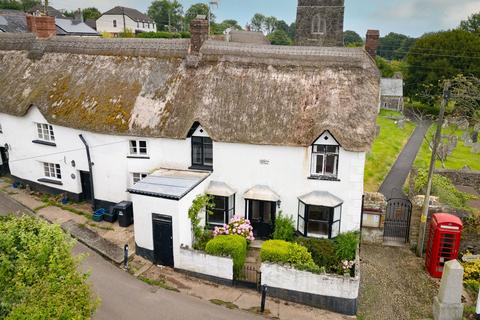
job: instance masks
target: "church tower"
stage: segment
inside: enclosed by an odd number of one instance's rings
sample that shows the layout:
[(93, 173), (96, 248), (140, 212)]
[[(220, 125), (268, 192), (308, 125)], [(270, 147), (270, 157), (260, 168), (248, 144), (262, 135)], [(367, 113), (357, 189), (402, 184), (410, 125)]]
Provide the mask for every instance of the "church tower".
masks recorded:
[(344, 0), (298, 0), (296, 27), (296, 45), (305, 46), (326, 46), (331, 47), (344, 45), (343, 38), (344, 10)]

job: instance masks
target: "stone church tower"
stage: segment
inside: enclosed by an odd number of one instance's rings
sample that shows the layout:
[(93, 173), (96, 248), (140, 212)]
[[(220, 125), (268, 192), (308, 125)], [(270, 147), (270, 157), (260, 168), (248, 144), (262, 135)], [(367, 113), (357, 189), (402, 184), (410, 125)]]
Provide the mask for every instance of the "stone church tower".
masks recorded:
[(305, 46), (344, 46), (343, 37), (344, 11), (344, 0), (298, 0), (296, 27), (296, 45)]

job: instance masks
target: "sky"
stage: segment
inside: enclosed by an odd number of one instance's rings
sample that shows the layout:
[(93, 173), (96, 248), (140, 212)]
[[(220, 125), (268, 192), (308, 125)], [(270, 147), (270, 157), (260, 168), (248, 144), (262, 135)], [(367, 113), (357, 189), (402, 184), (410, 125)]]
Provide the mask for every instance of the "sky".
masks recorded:
[[(364, 36), (367, 29), (379, 29), (383, 35), (393, 32), (401, 33), (416, 37), (428, 32), (448, 29), (457, 27), (461, 21), (476, 12), (480, 12), (480, 0), (345, 0), (345, 30), (353, 30)], [(256, 12), (286, 20), (289, 24), (295, 20), (297, 0), (219, 0), (221, 5), (213, 11), (219, 21), (226, 19), (234, 19), (245, 25)], [(70, 10), (92, 6), (96, 7), (102, 12), (118, 5), (135, 8), (145, 13), (152, 0), (50, 0), (50, 5), (58, 9), (66, 9)], [(185, 11), (193, 3), (202, 2), (202, 0), (179, 0)]]

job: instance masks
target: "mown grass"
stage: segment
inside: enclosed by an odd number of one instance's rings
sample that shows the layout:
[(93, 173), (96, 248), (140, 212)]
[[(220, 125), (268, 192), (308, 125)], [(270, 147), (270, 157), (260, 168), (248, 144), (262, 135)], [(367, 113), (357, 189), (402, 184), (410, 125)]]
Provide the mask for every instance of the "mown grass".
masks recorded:
[(416, 126), (413, 122), (406, 122), (404, 129), (399, 129), (394, 120), (387, 117), (400, 116), (400, 113), (392, 111), (382, 110), (377, 119), (377, 123), (380, 127), (380, 133), (374, 142), (371, 150), (367, 155), (365, 170), (364, 183), (365, 191), (373, 192), (377, 191), (386, 176), (393, 165), (396, 159), (414, 130)]
[[(473, 154), (470, 147), (465, 146), (463, 140), (461, 139), (463, 132), (460, 130), (455, 130), (451, 128), (442, 129), (442, 135), (450, 135), (455, 134), (458, 138), (458, 142), (457, 146), (451, 155), (447, 157), (447, 159), (444, 164), (446, 169), (450, 169), (457, 170), (461, 169), (465, 166), (467, 166), (474, 170), (480, 171), (480, 154)], [(436, 126), (432, 126), (427, 133), (427, 139), (425, 139), (413, 165), (418, 168), (428, 168), (430, 162), (432, 151), (430, 150), (429, 143), (432, 140), (436, 130)], [(436, 160), (436, 168), (442, 168), (442, 161)]]

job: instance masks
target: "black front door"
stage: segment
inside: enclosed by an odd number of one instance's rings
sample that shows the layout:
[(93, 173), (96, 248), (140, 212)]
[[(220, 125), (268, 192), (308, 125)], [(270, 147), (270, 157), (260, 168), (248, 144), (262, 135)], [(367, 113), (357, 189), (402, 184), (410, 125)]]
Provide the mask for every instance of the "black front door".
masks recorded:
[(157, 214), (153, 214), (153, 232), (154, 254), (155, 263), (159, 265), (169, 266), (174, 267), (173, 250), (172, 217)]
[(10, 173), (9, 165), (8, 161), (9, 161), (8, 155), (8, 151), (3, 147), (0, 147), (0, 176), (7, 175), (11, 174)]
[(253, 228), (254, 236), (260, 239), (266, 239), (270, 238), (274, 230), (275, 219), (276, 215), (276, 203), (274, 202), (254, 200), (247, 200), (247, 214), (248, 218), (251, 222)]
[(82, 200), (87, 201), (88, 201), (92, 200), (92, 196), (90, 180), (91, 179), (90, 172), (84, 171), (80, 171), (80, 175), (82, 190)]

